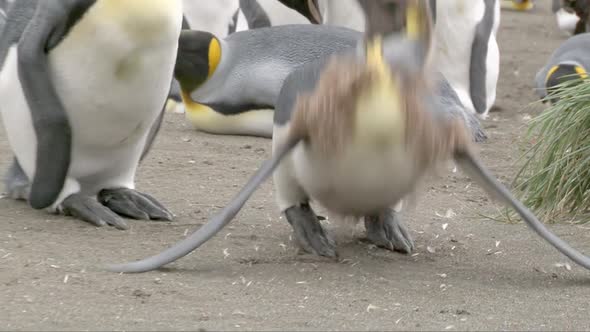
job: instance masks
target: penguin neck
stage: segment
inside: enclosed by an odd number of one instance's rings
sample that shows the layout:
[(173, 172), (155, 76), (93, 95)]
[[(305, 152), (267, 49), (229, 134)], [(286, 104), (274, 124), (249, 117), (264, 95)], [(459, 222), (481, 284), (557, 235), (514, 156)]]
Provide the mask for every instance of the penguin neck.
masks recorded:
[(186, 94), (196, 103), (206, 103), (212, 101), (210, 98), (218, 95), (219, 87), (223, 85), (229, 70), (227, 65), (230, 61), (231, 53), (231, 47), (224, 39), (218, 39), (219, 44), (221, 51), (219, 62), (216, 68), (204, 82), (197, 88)]

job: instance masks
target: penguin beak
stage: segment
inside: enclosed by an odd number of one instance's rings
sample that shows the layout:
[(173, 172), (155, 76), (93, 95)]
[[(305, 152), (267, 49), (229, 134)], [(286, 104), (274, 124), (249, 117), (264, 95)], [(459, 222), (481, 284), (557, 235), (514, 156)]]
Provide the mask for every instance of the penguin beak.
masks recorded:
[(309, 19), (312, 24), (321, 24), (323, 20), (319, 7), (318, 0), (279, 0), (282, 4), (298, 12), (304, 16)]
[(319, 9), (319, 5), (317, 0), (307, 0), (307, 7), (309, 12), (309, 16), (308, 17), (310, 20), (312, 24), (321, 24), (323, 20), (323, 18), (321, 14)]

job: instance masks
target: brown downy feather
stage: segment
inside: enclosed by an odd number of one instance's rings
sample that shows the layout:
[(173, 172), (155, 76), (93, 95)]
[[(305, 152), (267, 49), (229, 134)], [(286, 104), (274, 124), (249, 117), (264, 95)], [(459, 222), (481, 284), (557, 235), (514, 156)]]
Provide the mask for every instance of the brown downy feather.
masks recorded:
[(329, 61), (323, 71), (314, 91), (310, 93), (299, 95), (296, 101), (291, 130), (292, 135), (309, 140), (314, 150), (322, 154), (333, 155), (341, 152), (353, 136), (354, 124), (354, 117), (356, 109), (356, 101), (363, 90), (367, 87), (370, 80), (370, 73), (366, 70), (365, 66), (352, 57), (333, 56)]
[[(313, 150), (326, 156), (334, 156), (341, 152), (354, 136), (356, 105), (359, 97), (365, 89), (370, 89), (376, 80), (377, 74), (364, 64), (352, 57), (334, 56), (324, 69), (314, 91), (310, 93), (300, 95), (296, 101), (292, 124), (291, 135), (308, 139)], [(455, 150), (468, 148), (471, 141), (465, 125), (458, 119), (438, 119), (429, 110), (425, 109), (424, 96), (430, 89), (426, 81), (419, 77), (404, 77), (392, 70), (392, 74), (400, 83), (401, 95), (406, 97), (401, 111), (405, 113), (406, 125), (406, 147), (416, 158), (416, 166), (424, 170), (433, 168), (441, 161), (451, 159)]]
[(406, 147), (416, 152), (417, 166), (430, 169), (438, 165), (441, 161), (445, 161), (453, 158), (455, 151), (460, 150), (469, 149), (471, 145), (471, 140), (468, 130), (460, 118), (441, 118), (434, 116), (434, 114), (425, 108), (423, 103), (424, 93), (428, 87), (422, 80), (411, 78), (404, 81), (406, 83), (400, 87), (402, 90), (402, 95), (406, 97), (404, 110), (406, 118)]

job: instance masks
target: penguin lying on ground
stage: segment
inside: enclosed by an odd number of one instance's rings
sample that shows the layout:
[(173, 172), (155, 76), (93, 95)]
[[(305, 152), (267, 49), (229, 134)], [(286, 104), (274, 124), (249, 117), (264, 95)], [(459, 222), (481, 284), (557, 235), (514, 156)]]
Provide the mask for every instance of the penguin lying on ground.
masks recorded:
[(536, 92), (541, 99), (545, 99), (552, 92), (550, 91), (567, 80), (580, 79), (586, 78), (590, 69), (590, 33), (584, 33), (570, 37), (555, 50), (550, 57), (547, 62), (537, 73), (535, 77)]
[(298, 66), (339, 51), (353, 47), (363, 35), (347, 28), (306, 25), (284, 25), (270, 28), (262, 28), (235, 33), (222, 40), (207, 32), (201, 31), (183, 31), (180, 40), (175, 75), (179, 82), (186, 110), (186, 116), (196, 129), (215, 134), (230, 134), (272, 137), (273, 115), (276, 99), (285, 78)]
[(312, 199), (336, 213), (364, 218), (370, 240), (412, 250), (413, 244), (410, 235), (395, 216), (392, 208), (417, 187), (419, 182), (439, 165), (453, 159), (495, 197), (514, 209), (537, 233), (577, 263), (590, 270), (590, 259), (578, 252), (553, 234), (497, 180), (489, 172), (476, 158), (469, 133), (463, 119), (450, 116), (431, 90), (433, 84), (427, 62), (430, 38), (430, 27), (425, 2), (415, 0), (408, 6), (406, 39), (397, 34), (388, 34), (381, 40), (382, 33), (392, 30), (391, 8), (388, 1), (368, 0), (362, 3), (366, 13), (382, 12), (379, 16), (368, 15), (367, 43), (355, 51), (340, 54), (304, 65), (288, 77), (280, 94), (275, 120), (278, 134), (273, 137), (273, 156), (253, 176), (244, 187), (222, 211), (194, 233), (162, 253), (140, 261), (107, 267), (112, 272), (143, 272), (156, 269), (186, 255), (207, 241), (229, 223), (260, 184), (274, 173), (279, 204), (285, 203), (287, 219), (292, 226), (296, 237), (306, 249), (321, 255), (335, 256), (334, 244), (325, 232), (309, 204)]
[[(184, 7), (183, 30), (193, 30), (207, 32), (221, 39), (234, 32), (239, 24), (239, 31), (251, 28), (267, 27), (273, 24), (286, 24), (319, 23), (321, 18), (318, 16), (316, 0), (239, 0), (201, 1), (183, 0)], [(167, 101), (166, 112), (185, 113), (186, 110), (182, 100), (182, 94), (178, 83), (175, 79), (172, 84), (170, 95)], [(246, 18), (243, 13), (247, 14)]]
[(5, 180), (9, 195), (16, 199), (26, 199), (33, 208), (69, 214), (98, 226), (111, 225), (121, 229), (128, 228), (121, 216), (149, 220), (171, 220), (173, 215), (153, 197), (135, 190), (134, 181), (138, 164), (149, 150), (159, 129), (173, 74), (182, 19), (182, 0), (69, 0), (51, 1), (17, 0), (9, 11), (5, 28), (0, 37), (0, 97), (2, 101), (1, 114), (11, 148), (16, 157)]

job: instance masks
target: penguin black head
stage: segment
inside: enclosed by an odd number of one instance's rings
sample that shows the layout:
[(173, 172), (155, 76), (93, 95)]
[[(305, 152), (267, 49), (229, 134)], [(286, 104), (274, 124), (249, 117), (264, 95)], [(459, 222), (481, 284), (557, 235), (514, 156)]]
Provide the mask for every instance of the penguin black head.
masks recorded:
[(221, 58), (221, 45), (219, 40), (212, 34), (206, 31), (186, 30), (182, 30), (180, 37), (175, 70), (174, 74), (180, 85), (183, 92), (190, 93), (196, 89), (212, 76), (220, 62)]
[[(581, 79), (586, 78), (588, 74), (582, 66), (574, 64), (567, 64), (563, 63), (558, 65), (553, 66), (548, 72), (546, 79), (546, 90), (548, 95), (550, 95), (562, 84), (568, 81)], [(553, 103), (557, 102), (557, 98), (551, 98), (549, 102)]]

